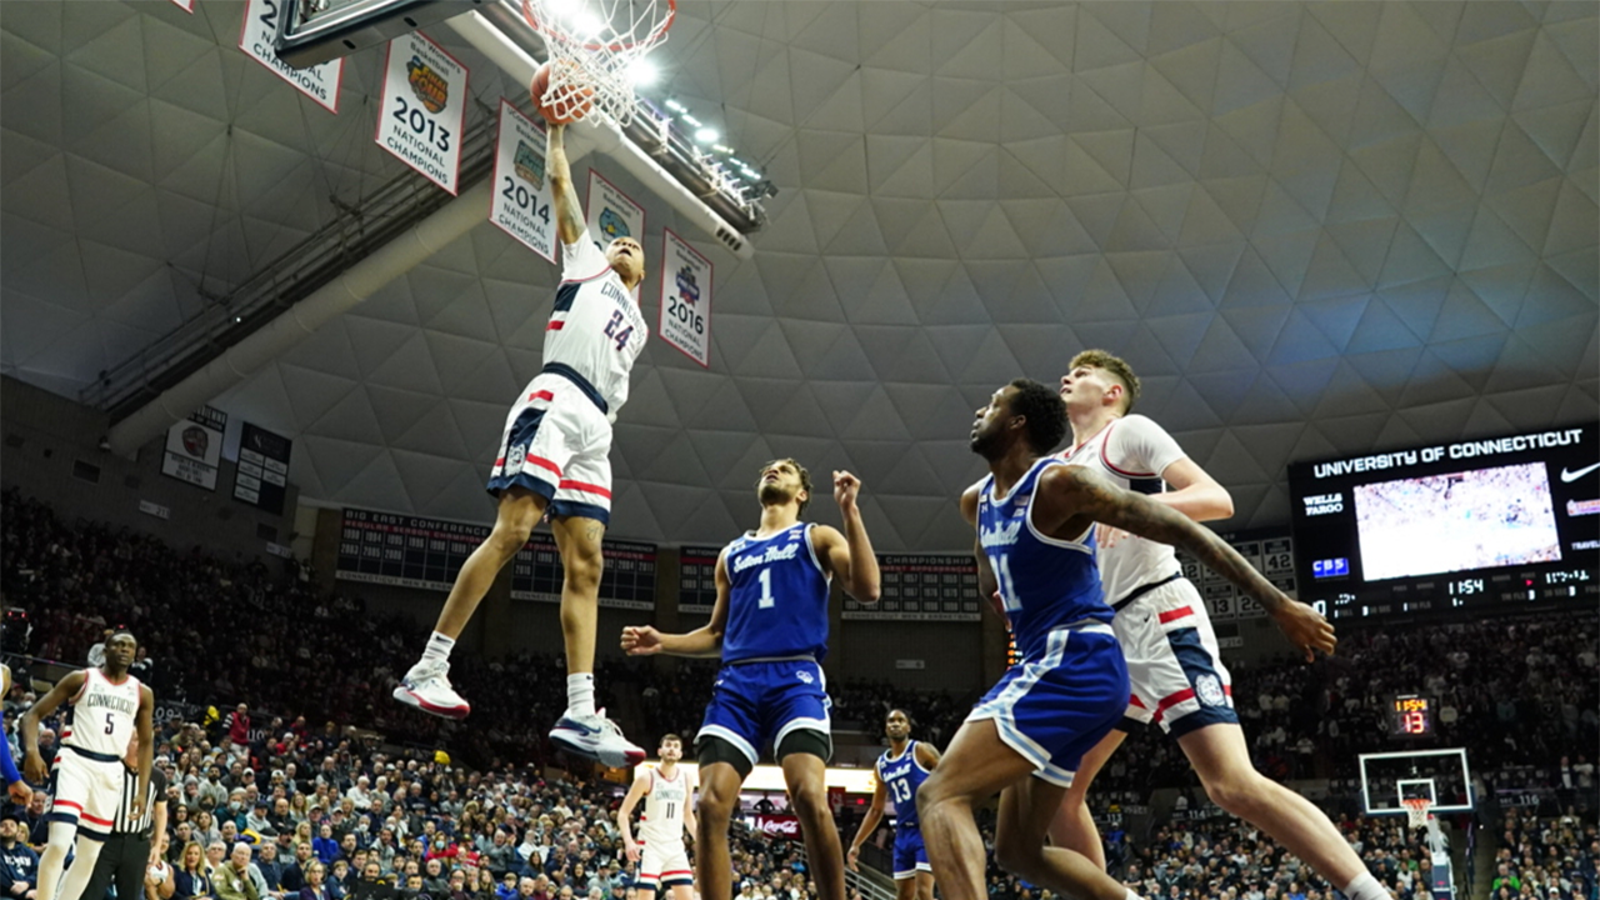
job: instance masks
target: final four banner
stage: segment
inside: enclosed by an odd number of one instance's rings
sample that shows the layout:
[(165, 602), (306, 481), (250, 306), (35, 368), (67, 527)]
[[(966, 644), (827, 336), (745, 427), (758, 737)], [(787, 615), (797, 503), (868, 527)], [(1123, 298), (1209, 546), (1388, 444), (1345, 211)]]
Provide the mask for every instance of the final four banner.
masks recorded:
[(500, 110), (493, 198), (489, 220), (511, 236), (551, 262), (555, 261), (556, 229), (552, 214), (553, 196), (546, 170), (546, 136), (544, 131), (502, 97)]
[(669, 229), (664, 229), (661, 268), (660, 316), (657, 330), (661, 338), (681, 351), (704, 367), (709, 367), (710, 324), (713, 264), (686, 241)]
[[(287, 5), (296, 0), (248, 0), (241, 28), (240, 49), (331, 112), (337, 113), (343, 58), (297, 70), (279, 59), (274, 49), (280, 22), (279, 17), (285, 13)], [(179, 6), (192, 13), (192, 0), (174, 0)]]
[(389, 42), (383, 92), (379, 110), (375, 141), (414, 169), (452, 194), (458, 193), (461, 136), (463, 131), (468, 80), (468, 68), (421, 33), (415, 32)]
[(587, 228), (599, 248), (604, 251), (611, 241), (621, 237), (631, 237), (640, 242), (642, 248), (645, 229), (645, 209), (591, 168), (587, 207)]

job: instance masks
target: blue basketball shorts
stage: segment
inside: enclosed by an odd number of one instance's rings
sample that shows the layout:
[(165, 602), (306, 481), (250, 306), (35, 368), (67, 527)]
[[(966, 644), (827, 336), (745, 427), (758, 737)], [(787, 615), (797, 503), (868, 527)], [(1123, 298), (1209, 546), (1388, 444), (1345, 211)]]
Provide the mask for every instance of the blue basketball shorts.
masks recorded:
[(1129, 678), (1122, 651), (1110, 624), (1090, 622), (1056, 629), (1048, 635), (1043, 655), (1026, 659), (1009, 669), (976, 705), (966, 721), (993, 719), (1003, 743), (1035, 765), (1034, 775), (1059, 787), (1068, 788), (1083, 756), (1120, 721), (1128, 702)]
[(932, 872), (927, 856), (920, 828), (915, 824), (896, 827), (893, 855), (893, 879), (898, 880), (913, 878), (917, 872)]
[(736, 662), (724, 665), (718, 674), (697, 740), (711, 735), (726, 740), (747, 757), (752, 766), (758, 762), (761, 750), (768, 745), (776, 749), (787, 735), (798, 729), (812, 729), (827, 737), (831, 734), (830, 701), (826, 694), (824, 677), (820, 664), (810, 659)]

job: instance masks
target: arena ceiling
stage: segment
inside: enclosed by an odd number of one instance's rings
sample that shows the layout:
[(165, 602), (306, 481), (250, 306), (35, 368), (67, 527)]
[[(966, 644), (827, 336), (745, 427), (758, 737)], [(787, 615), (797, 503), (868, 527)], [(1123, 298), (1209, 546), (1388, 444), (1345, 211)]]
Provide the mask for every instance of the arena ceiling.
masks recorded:
[[(1287, 522), (1286, 463), (1593, 419), (1600, 402), (1597, 332), (1597, 5), (1587, 2), (776, 2), (681, 2), (677, 24), (660, 54), (669, 93), (717, 126), (780, 187), (753, 261), (740, 264), (603, 158), (595, 166), (648, 207), (651, 254), (665, 225), (687, 235), (716, 262), (712, 361), (706, 370), (652, 338), (617, 427), (614, 536), (669, 542), (722, 542), (754, 521), (752, 477), (762, 459), (793, 454), (819, 473), (846, 466), (864, 477), (868, 524), (880, 549), (937, 550), (971, 546), (952, 499), (982, 470), (964, 442), (973, 411), (996, 385), (1020, 374), (1052, 380), (1079, 347), (1102, 346), (1128, 357), (1145, 378), (1144, 411), (1163, 423), (1235, 496), (1238, 528)], [(3, 372), (70, 397), (276, 257), (401, 169), (372, 139), (380, 52), (349, 59), (336, 117), (237, 51), (242, 4), (202, 0), (189, 16), (171, 2), (54, 2), (0, 3), (0, 197)], [(293, 480), (314, 500), (480, 521), (492, 514), (481, 490), (508, 404), (536, 370), (556, 270), (485, 223), (214, 401), (231, 414), (295, 438)], [(445, 28), (432, 29), (472, 70), (472, 92), (487, 105), (522, 91)]]

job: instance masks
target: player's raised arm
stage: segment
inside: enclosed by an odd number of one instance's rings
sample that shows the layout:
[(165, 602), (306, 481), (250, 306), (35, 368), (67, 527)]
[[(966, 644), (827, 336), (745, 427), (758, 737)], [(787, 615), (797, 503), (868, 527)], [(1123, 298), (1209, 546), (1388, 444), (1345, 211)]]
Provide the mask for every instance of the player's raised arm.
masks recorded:
[(39, 731), (41, 721), (57, 709), (62, 703), (75, 696), (83, 689), (87, 677), (83, 669), (69, 673), (57, 682), (55, 686), (23, 714), (20, 727), (24, 754), (24, 774), (29, 781), (35, 784), (44, 784), (49, 775), (48, 767), (39, 751)]
[[(992, 569), (991, 564), (979, 540), (975, 538), (973, 555), (976, 562), (980, 595), (987, 599), (994, 611), (1007, 621), (1009, 628), (1009, 618), (1006, 614), (1003, 600), (1000, 596), (998, 581)], [(963, 494), (960, 500), (961, 513), (965, 521), (976, 529), (979, 494), (982, 488), (982, 482), (969, 487)]]
[(1309, 661), (1317, 649), (1332, 654), (1337, 643), (1332, 625), (1308, 606), (1292, 600), (1270, 583), (1226, 542), (1177, 511), (1137, 493), (1120, 489), (1099, 474), (1081, 466), (1056, 466), (1041, 476), (1035, 500), (1035, 526), (1054, 534), (1079, 533), (1095, 520), (1135, 534), (1186, 549), (1203, 563), (1258, 600), (1295, 645), (1304, 650)]
[(575, 244), (585, 231), (582, 208), (573, 185), (570, 166), (564, 146), (565, 125), (549, 124), (548, 129), (547, 171), (552, 187), (559, 240), (564, 244)]
[(692, 657), (715, 657), (720, 655), (728, 616), (728, 601), (732, 586), (726, 568), (726, 549), (719, 556), (715, 572), (717, 594), (711, 617), (705, 626), (683, 634), (670, 634), (660, 632), (652, 626), (627, 626), (622, 630), (621, 647), (628, 655), (641, 656), (662, 653), (670, 655)]
[(819, 538), (826, 541), (826, 554), (830, 570), (840, 578), (843, 589), (858, 602), (869, 604), (877, 602), (880, 595), (880, 573), (876, 557), (860, 516), (857, 500), (861, 484), (857, 477), (847, 471), (834, 471), (834, 495), (843, 519), (844, 531), (842, 536), (832, 529), (818, 528)]

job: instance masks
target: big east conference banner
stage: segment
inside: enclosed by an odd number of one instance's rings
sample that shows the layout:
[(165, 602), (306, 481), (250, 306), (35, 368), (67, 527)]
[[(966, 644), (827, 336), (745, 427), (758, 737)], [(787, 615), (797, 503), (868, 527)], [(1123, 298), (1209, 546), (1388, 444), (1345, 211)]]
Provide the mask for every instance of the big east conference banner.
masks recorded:
[(468, 69), (419, 31), (390, 41), (375, 140), (382, 147), (453, 195), (458, 193), (461, 139), (464, 125)]
[(704, 367), (709, 367), (710, 317), (712, 293), (712, 263), (684, 240), (669, 229), (664, 229), (663, 240), (660, 310), (658, 329), (661, 338), (681, 351)]

